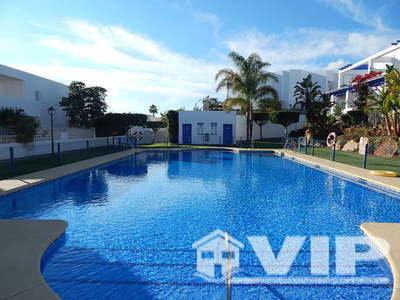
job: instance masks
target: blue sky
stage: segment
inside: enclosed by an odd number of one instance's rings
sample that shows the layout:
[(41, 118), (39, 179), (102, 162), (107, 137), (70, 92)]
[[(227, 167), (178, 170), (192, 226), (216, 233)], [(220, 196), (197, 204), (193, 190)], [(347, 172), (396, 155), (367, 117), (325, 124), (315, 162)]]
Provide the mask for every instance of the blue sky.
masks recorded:
[(219, 68), (231, 65), (226, 56), (232, 49), (246, 55), (255, 52), (271, 63), (271, 71), (298, 68), (315, 71), (334, 70), (346, 63), (350, 63), (389, 46), (391, 41), (400, 39), (400, 23), (397, 15), (400, 10), (400, 0), (377, 1), (373, 0), (283, 0), (277, 1), (255, 0), (217, 1), (199, 0), (93, 1), (39, 1), (16, 0), (10, 1), (0, 0), (0, 64), (4, 64), (66, 83), (79, 79), (90, 85), (99, 85), (108, 89), (109, 110), (115, 112), (147, 112), (149, 105), (155, 103), (162, 111), (172, 108), (185, 107), (190, 110), (197, 100), (207, 95), (215, 96), (214, 74)]

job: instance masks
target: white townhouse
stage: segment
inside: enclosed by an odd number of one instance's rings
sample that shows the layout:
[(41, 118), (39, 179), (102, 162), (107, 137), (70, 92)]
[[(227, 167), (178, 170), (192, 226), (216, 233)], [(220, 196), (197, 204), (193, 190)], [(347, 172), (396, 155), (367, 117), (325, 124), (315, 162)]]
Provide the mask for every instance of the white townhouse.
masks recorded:
[[(223, 144), (227, 145), (246, 140), (246, 133), (247, 125), (245, 116), (239, 114), (235, 111), (179, 111), (179, 144)], [(325, 93), (336, 86), (337, 75), (333, 72), (327, 72), (324, 74), (319, 74), (303, 70), (288, 70), (273, 74), (278, 78), (278, 82), (272, 82), (268, 83), (277, 90), (282, 109), (291, 109), (296, 101), (293, 94), (295, 85), (310, 74), (312, 75), (313, 81), (318, 83), (321, 87), (321, 91)], [(280, 138), (284, 136), (284, 126), (277, 124), (268, 123), (262, 127), (262, 138)], [(301, 113), (299, 122), (288, 127), (288, 132), (294, 130), (303, 128), (305, 123), (305, 116)], [(255, 122), (253, 125), (253, 140), (261, 138), (261, 131), (259, 126)], [(233, 93), (229, 83), (226, 90), (226, 98), (233, 97)]]
[[(326, 71), (321, 74), (304, 70), (298, 69), (292, 69), (279, 72), (273, 73), (277, 78), (278, 82), (270, 81), (268, 84), (275, 88), (278, 93), (278, 99), (280, 100), (282, 109), (288, 109), (292, 108), (296, 101), (294, 97), (294, 88), (298, 82), (300, 82), (306, 77), (310, 74), (312, 75), (312, 80), (318, 83), (321, 87), (321, 91), (324, 93), (333, 89), (337, 86), (337, 73), (330, 71)], [(233, 97), (233, 93), (231, 88), (228, 84), (226, 91), (226, 98)]]
[(354, 102), (356, 91), (352, 83), (357, 75), (364, 75), (372, 73), (372, 76), (365, 81), (370, 87), (377, 87), (383, 84), (384, 80), (383, 75), (387, 65), (393, 65), (398, 68), (400, 67), (400, 40), (392, 43), (391, 46), (353, 64), (349, 64), (339, 69), (338, 76), (338, 83), (337, 88), (329, 91), (332, 101), (341, 105), (345, 112), (350, 111), (354, 109)]
[(65, 114), (59, 106), (59, 102), (63, 96), (68, 96), (68, 87), (61, 83), (38, 76), (0, 64), (0, 108), (5, 107), (15, 107), (23, 109), (27, 115), (33, 116), (39, 120), (41, 129), (50, 129), (50, 118), (48, 112), (48, 107), (54, 107), (56, 111), (54, 118), (54, 127), (60, 129), (68, 128), (68, 120)]

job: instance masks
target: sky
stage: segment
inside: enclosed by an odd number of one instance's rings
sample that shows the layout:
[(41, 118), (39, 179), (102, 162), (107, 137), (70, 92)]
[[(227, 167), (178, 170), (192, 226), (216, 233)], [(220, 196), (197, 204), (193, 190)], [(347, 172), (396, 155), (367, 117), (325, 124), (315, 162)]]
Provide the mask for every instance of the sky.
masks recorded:
[(182, 108), (191, 109), (198, 100), (208, 95), (223, 98), (223, 93), (216, 94), (215, 74), (220, 68), (233, 66), (227, 57), (229, 52), (236, 51), (245, 56), (255, 52), (271, 64), (270, 71), (280, 71), (290, 69), (302, 69), (318, 72), (337, 69), (342, 66), (356, 61), (390, 46), (391, 42), (400, 39), (399, 0), (175, 0), (120, 0), (108, 1), (0, 0), (0, 63), (67, 84), (74, 80), (83, 81), (89, 86), (95, 85), (106, 87), (110, 112), (135, 112), (148, 113), (149, 105), (156, 104), (161, 112), (171, 109)]

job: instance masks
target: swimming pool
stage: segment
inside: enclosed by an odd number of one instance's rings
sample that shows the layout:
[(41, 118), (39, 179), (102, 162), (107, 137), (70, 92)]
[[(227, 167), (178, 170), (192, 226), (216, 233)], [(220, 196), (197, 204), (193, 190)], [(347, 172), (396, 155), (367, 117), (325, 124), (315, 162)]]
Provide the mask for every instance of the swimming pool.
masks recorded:
[[(28, 219), (63, 219), (70, 222), (66, 232), (50, 249), (43, 262), (43, 275), (55, 292), (66, 299), (226, 299), (226, 286), (224, 281), (207, 281), (196, 273), (196, 251), (192, 244), (217, 229), (228, 233), (244, 245), (240, 252), (240, 270), (235, 276), (254, 279), (266, 275), (249, 241), (248, 236), (267, 236), (274, 250), (279, 250), (286, 236), (325, 236), (330, 238), (329, 278), (341, 278), (335, 272), (335, 248), (334, 241), (336, 236), (362, 236), (359, 225), (365, 222), (400, 222), (400, 200), (396, 194), (383, 193), (290, 160), (268, 154), (254, 153), (237, 154), (232, 152), (195, 150), (178, 152), (147, 152), (97, 168), (44, 184), (0, 198), (0, 218)], [(356, 276), (388, 277), (389, 281), (376, 284), (301, 284), (273, 283), (232, 284), (232, 299), (319, 299), (323, 298), (366, 299), (390, 299), (392, 285), (390, 271), (385, 261), (358, 262)], [(288, 273), (289, 278), (310, 277), (310, 246), (308, 237)]]

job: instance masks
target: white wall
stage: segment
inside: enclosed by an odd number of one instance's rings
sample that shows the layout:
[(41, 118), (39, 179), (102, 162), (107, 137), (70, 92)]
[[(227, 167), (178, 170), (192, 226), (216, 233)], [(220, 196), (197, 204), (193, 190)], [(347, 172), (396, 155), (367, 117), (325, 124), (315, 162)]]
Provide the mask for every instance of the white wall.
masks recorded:
[[(0, 144), (0, 160), (9, 159), (10, 157), (9, 150), (10, 146), (14, 148), (14, 157), (18, 158), (30, 156), (47, 154), (51, 153), (51, 141), (39, 141), (34, 143), (24, 144), (14, 143), (4, 144)], [(82, 149), (86, 149), (86, 141), (89, 140), (89, 147), (99, 147), (107, 145), (107, 138), (105, 137), (103, 138), (82, 139), (68, 140), (55, 140), (55, 151), (57, 151), (57, 143), (61, 143), (60, 144), (61, 151), (68, 151)], [(121, 142), (125, 141), (125, 135), (120, 137), (114, 137), (115, 144), (118, 144), (118, 138), (121, 138)], [(112, 137), (109, 137), (109, 144), (112, 145)]]
[[(179, 144), (182, 144), (182, 124), (192, 124), (192, 144), (223, 144), (223, 124), (232, 124), (233, 135), (235, 135), (236, 129), (236, 111), (179, 111)], [(204, 134), (202, 135), (198, 135), (197, 130), (197, 122), (204, 122)], [(211, 135), (211, 127), (211, 123), (217, 123), (217, 135)], [(205, 135), (206, 133), (210, 134), (209, 137), (209, 142), (205, 141)]]
[(280, 80), (280, 91), (281, 89), (280, 99), (282, 102), (282, 109), (288, 109), (293, 106), (296, 101), (294, 94), (294, 88), (298, 82), (300, 82), (306, 77), (310, 74), (312, 75), (312, 81), (318, 83), (321, 87), (321, 92), (326, 92), (331, 86), (335, 87), (336, 85), (334, 81), (335, 76), (330, 73), (323, 75), (303, 70), (290, 70), (286, 71), (283, 71)]
[(50, 128), (50, 118), (46, 110), (52, 105), (56, 109), (56, 114), (54, 118), (54, 128), (68, 128), (68, 121), (64, 113), (58, 104), (62, 97), (68, 95), (68, 88), (66, 85), (50, 80), (28, 73), (11, 68), (0, 64), (0, 107), (16, 107), (24, 109), (26, 114), (36, 117), (40, 120), (40, 126), (44, 129)]
[[(312, 80), (318, 83), (321, 87), (321, 92), (327, 92), (328, 90), (335, 89), (337, 85), (337, 73), (328, 71), (323, 74), (319, 74), (311, 72), (304, 70), (286, 70), (278, 73), (274, 73), (278, 80), (278, 82), (269, 81), (268, 84), (275, 88), (278, 93), (278, 98), (281, 102), (282, 109), (288, 109), (292, 107), (296, 101), (294, 97), (294, 89), (295, 85), (310, 74), (312, 75)], [(230, 96), (233, 95), (232, 91), (228, 91), (226, 94)]]
[[(285, 131), (284, 126), (269, 122), (263, 126), (263, 138), (279, 138), (284, 137), (284, 133)], [(246, 131), (247, 127), (246, 122), (246, 117), (242, 115), (237, 115), (236, 132), (236, 141), (242, 141), (246, 140)], [(288, 127), (288, 134), (293, 130), (295, 130), (303, 128), (305, 123), (305, 115), (300, 113), (299, 121), (300, 122), (293, 124)], [(260, 139), (260, 127), (255, 123), (253, 123), (253, 137), (252, 135), (253, 140)]]

